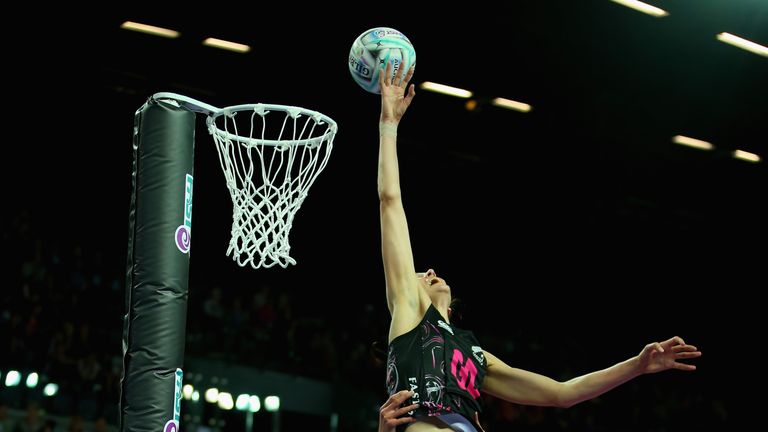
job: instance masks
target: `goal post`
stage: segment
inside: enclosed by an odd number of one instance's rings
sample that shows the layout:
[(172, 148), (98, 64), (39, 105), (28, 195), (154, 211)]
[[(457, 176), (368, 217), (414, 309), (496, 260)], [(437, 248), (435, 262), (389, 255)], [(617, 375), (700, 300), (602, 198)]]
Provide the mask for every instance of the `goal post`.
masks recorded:
[(186, 323), (191, 232), (195, 122), (196, 114), (188, 109), (161, 101), (149, 100), (134, 114), (132, 188), (130, 204), (123, 340), (123, 370), (120, 400), (120, 431), (174, 432), (178, 430)]

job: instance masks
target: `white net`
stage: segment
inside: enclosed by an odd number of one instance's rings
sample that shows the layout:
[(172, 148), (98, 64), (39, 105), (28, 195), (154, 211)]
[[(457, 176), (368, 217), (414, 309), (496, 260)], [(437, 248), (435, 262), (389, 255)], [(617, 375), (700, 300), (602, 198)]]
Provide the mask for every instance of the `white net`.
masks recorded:
[(307, 192), (328, 162), (337, 130), (336, 122), (320, 113), (296, 107), (264, 104), (256, 104), (225, 108), (209, 116), (207, 122), (209, 131), (214, 139), (233, 205), (233, 219), (230, 242), (227, 252), (240, 266), (263, 267), (267, 268), (278, 264), (284, 268), (296, 262), (290, 255), (289, 233), (296, 213), (307, 196)]

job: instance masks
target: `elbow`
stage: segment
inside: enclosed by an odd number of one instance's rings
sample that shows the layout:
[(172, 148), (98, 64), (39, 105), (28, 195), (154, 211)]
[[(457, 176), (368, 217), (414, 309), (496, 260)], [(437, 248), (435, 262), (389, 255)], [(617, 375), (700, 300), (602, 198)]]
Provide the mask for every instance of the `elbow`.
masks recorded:
[(558, 391), (555, 398), (553, 405), (558, 408), (563, 408), (565, 409), (570, 408), (580, 402), (574, 398), (570, 394), (569, 396), (568, 387), (566, 383), (560, 383)]
[(399, 203), (401, 200), (401, 196), (400, 191), (395, 189), (389, 188), (379, 188), (378, 193), (380, 201), (382, 205), (388, 205), (394, 203)]

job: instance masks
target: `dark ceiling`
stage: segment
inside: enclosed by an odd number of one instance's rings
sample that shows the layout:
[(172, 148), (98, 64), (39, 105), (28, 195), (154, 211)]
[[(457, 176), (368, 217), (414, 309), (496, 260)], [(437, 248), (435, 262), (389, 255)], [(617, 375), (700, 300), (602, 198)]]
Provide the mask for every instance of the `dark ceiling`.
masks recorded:
[[(419, 58), (414, 82), (432, 81), (474, 90), (480, 108), (469, 113), (461, 100), (420, 90), (399, 131), (403, 187), (418, 268), (433, 267), (460, 286), (530, 287), (514, 294), (545, 299), (543, 288), (585, 283), (605, 290), (663, 280), (691, 287), (758, 250), (764, 255), (766, 166), (733, 159), (729, 152), (737, 148), (768, 157), (768, 59), (716, 41), (715, 34), (726, 31), (768, 44), (768, 3), (756, 0), (655, 2), (670, 11), (668, 18), (653, 18), (608, 1), (533, 1), (479, 2), (450, 8), (441, 3), (420, 3), (388, 10), (296, 4), (202, 7), (185, 6), (172, 12), (143, 10), (135, 4), (103, 13), (85, 30), (51, 12), (25, 29), (46, 41), (13, 47), (11, 90), (22, 92), (11, 114), (25, 127), (12, 129), (21, 159), (6, 172), (18, 181), (13, 201), (45, 214), (53, 207), (68, 236), (100, 238), (110, 232), (109, 253), (124, 254), (129, 199), (132, 116), (150, 94), (161, 91), (180, 93), (217, 106), (260, 102), (301, 106), (325, 113), (340, 125), (331, 160), (299, 212), (290, 239), (298, 266), (285, 271), (239, 269), (225, 256), (232, 210), (211, 138), (202, 129), (197, 138), (195, 196), (195, 268), (220, 270), (222, 277), (251, 283), (261, 277), (326, 287), (348, 283), (348, 275), (382, 304), (376, 187), (378, 97), (358, 88), (346, 70), (347, 53), (354, 38), (369, 27), (384, 26), (400, 29), (412, 40)], [(119, 29), (125, 19), (180, 30), (180, 39), (164, 39)], [(210, 36), (241, 42), (255, 47), (245, 56), (202, 46), (200, 40)], [(525, 115), (486, 104), (496, 95), (531, 103), (533, 111)], [(670, 137), (680, 134), (708, 140), (717, 147), (707, 153), (673, 144)], [(409, 10), (433, 8), (434, 16)]]

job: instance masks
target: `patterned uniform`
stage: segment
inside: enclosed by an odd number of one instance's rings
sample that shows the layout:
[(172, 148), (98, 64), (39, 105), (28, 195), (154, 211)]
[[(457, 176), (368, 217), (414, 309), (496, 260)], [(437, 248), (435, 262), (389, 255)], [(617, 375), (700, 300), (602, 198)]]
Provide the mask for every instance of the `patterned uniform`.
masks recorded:
[[(419, 409), (408, 414), (415, 417), (460, 414), (472, 423), (476, 412), (481, 412), (480, 388), (487, 369), (487, 362), (477, 340), (471, 331), (459, 329), (448, 324), (434, 305), (430, 305), (419, 325), (410, 331), (397, 337), (389, 344), (387, 364), (387, 390), (390, 395), (402, 390), (412, 390), (416, 393), (405, 404), (420, 403)], [(398, 431), (403, 431), (407, 425), (398, 426)]]

